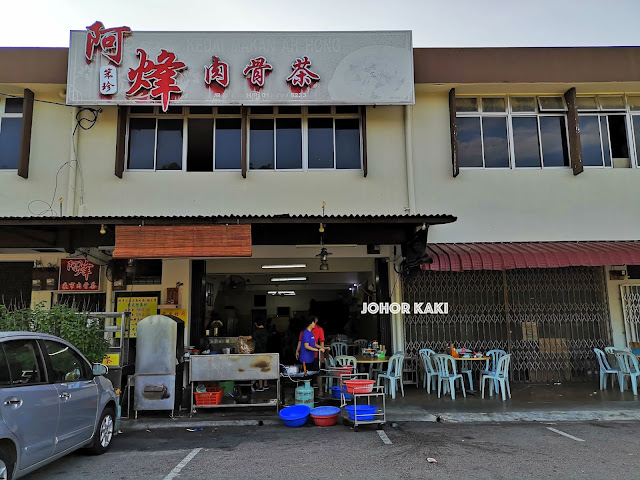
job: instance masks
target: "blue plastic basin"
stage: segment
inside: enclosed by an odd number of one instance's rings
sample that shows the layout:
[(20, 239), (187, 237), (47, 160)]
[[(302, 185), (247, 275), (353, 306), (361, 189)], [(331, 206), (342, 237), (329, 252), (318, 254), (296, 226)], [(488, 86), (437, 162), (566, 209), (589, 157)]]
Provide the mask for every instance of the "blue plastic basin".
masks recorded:
[(337, 407), (329, 406), (324, 406), (320, 407), (317, 407), (313, 409), (311, 409), (310, 414), (316, 416), (320, 417), (331, 416), (338, 414), (341, 410)]
[[(368, 405), (358, 405), (357, 410), (357, 420), (360, 421), (373, 420), (377, 407)], [(354, 405), (350, 405), (345, 407), (348, 412), (350, 420), (355, 420), (354, 411)]]
[[(340, 386), (335, 386), (331, 387), (332, 396), (337, 399), (341, 399)], [(351, 400), (352, 398), (351, 394), (347, 393), (347, 389), (344, 385), (342, 388), (342, 392), (344, 392), (345, 401), (346, 400)]]
[(284, 422), (286, 426), (291, 427), (298, 427), (304, 425), (306, 422), (311, 410), (307, 405), (293, 405), (295, 406), (286, 407), (279, 412), (280, 417)]

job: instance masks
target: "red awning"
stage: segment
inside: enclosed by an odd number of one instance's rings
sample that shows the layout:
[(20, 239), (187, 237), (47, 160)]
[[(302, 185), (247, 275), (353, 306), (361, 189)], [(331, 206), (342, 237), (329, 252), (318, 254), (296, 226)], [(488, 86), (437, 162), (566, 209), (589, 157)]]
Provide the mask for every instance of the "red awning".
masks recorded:
[(640, 264), (640, 241), (619, 241), (615, 242), (541, 242), (519, 243), (475, 243), (453, 244), (428, 244), (426, 251), (433, 259), (433, 263), (420, 266), (425, 270), (446, 271), (489, 270), (505, 270), (521, 268), (552, 268), (576, 266), (594, 266)]

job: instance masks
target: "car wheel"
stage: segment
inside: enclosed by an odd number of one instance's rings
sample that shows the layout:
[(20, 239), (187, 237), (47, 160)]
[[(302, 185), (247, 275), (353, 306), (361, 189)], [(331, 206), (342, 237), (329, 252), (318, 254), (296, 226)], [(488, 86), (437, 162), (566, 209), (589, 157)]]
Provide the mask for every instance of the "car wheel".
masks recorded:
[(11, 480), (13, 476), (13, 472), (14, 466), (11, 458), (4, 449), (0, 449), (0, 480)]
[(100, 455), (104, 453), (109, 449), (113, 439), (115, 423), (115, 416), (113, 408), (107, 406), (103, 411), (95, 431), (93, 443), (88, 449), (88, 453), (95, 455)]

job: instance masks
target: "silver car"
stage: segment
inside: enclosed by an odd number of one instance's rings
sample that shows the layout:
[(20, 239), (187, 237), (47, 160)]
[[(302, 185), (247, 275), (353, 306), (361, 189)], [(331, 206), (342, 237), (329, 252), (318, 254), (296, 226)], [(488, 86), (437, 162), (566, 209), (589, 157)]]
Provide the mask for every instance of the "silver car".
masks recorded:
[(99, 364), (91, 365), (83, 355), (69, 343), (53, 335), (24, 332), (0, 332), (0, 480), (16, 479), (65, 455), (80, 448), (85, 448), (92, 454), (102, 454), (109, 449), (113, 437), (116, 406), (116, 395), (110, 381), (103, 376), (108, 368)]

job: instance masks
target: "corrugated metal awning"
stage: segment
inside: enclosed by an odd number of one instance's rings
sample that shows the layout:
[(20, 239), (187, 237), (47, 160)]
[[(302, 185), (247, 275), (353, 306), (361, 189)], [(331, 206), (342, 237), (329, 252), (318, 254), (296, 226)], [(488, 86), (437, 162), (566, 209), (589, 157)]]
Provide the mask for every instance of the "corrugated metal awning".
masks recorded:
[(521, 268), (552, 268), (576, 266), (594, 266), (640, 264), (640, 241), (597, 241), (587, 242), (540, 242), (518, 243), (475, 243), (453, 244), (427, 244), (426, 253), (433, 258), (433, 263), (420, 266), (423, 270), (444, 271), (491, 270), (505, 270)]

